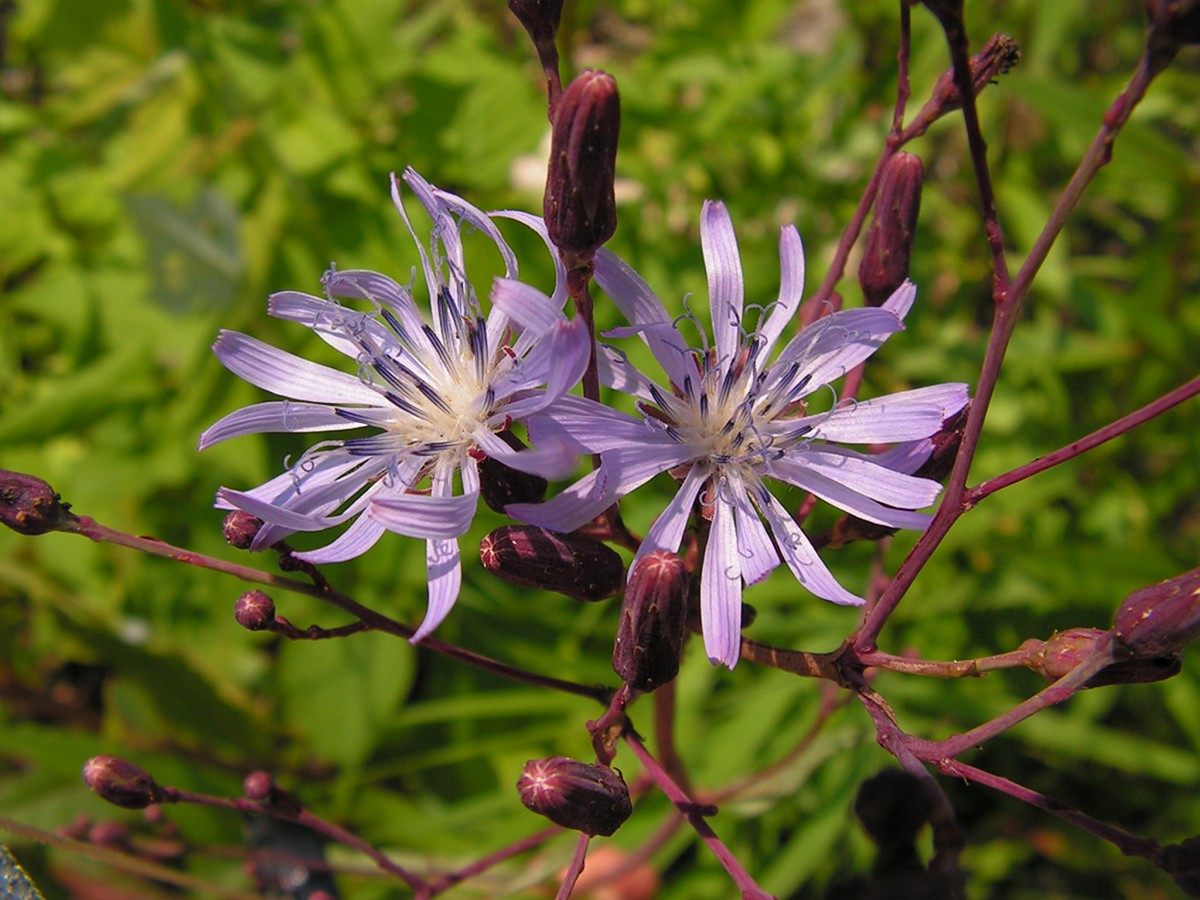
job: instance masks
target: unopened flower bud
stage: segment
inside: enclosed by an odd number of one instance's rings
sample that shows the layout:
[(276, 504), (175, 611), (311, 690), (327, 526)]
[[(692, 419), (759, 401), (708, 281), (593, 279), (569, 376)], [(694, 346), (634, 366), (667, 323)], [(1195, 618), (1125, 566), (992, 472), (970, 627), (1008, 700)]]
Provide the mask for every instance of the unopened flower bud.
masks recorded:
[[(511, 468), (495, 458), (488, 456), (478, 464), (480, 479), (480, 493), (488, 507), (502, 514), (509, 503), (535, 503), (543, 500), (549, 484), (545, 478)], [(525, 445), (508, 429), (496, 433), (498, 437), (515, 450), (525, 449)]]
[(854, 810), (868, 834), (879, 846), (888, 848), (911, 845), (933, 811), (933, 803), (929, 791), (919, 778), (901, 769), (887, 768), (861, 783), (854, 804)]
[(599, 601), (614, 595), (621, 587), (624, 575), (623, 565), (619, 555), (609, 547), (593, 539), (573, 534), (559, 534), (537, 526), (515, 525), (501, 527), (486, 535), (480, 546), (480, 557), (485, 568), (502, 579), (516, 585), (551, 590), (582, 601)]
[(1073, 628), (1054, 634), (1049, 640), (1042, 642), (1040, 648), (1024, 663), (1027, 667), (1052, 681), (1064, 677), (1090, 656), (1094, 648), (1110, 639), (1107, 631), (1094, 628)]
[(67, 525), (72, 517), (68, 510), (70, 505), (61, 503), (60, 497), (46, 481), (31, 475), (0, 469), (0, 522), (18, 533), (26, 535), (38, 535), (61, 529)]
[[(1008, 73), (1021, 59), (1020, 47), (1012, 37), (996, 33), (979, 52), (970, 58), (969, 66), (975, 97), (999, 76)], [(953, 68), (945, 70), (935, 84), (931, 97), (904, 131), (903, 139), (907, 141), (924, 133), (932, 123), (942, 116), (961, 107), (962, 101), (954, 81)]]
[(553, 756), (527, 762), (517, 785), (521, 800), (527, 808), (561, 826), (593, 835), (612, 835), (633, 811), (628, 789), (620, 773), (608, 767), (580, 762), (565, 756)]
[(651, 691), (673, 680), (678, 673), (683, 645), (687, 632), (687, 604), (689, 577), (682, 559), (678, 554), (667, 551), (653, 551), (638, 561), (632, 569), (624, 595), (612, 661), (614, 671), (631, 687), (639, 691)]
[(224, 518), (222, 529), (225, 540), (232, 546), (238, 549), (248, 550), (263, 524), (262, 520), (242, 510), (236, 510), (231, 512)]
[(275, 622), (276, 616), (275, 605), (271, 597), (261, 591), (252, 590), (242, 594), (235, 603), (235, 618), (239, 625), (251, 631), (259, 631), (268, 629)]
[(102, 755), (89, 759), (83, 769), (83, 779), (90, 789), (106, 801), (120, 807), (132, 809), (141, 809), (160, 801), (163, 795), (162, 790), (145, 770), (125, 760), (112, 756)]
[(1114, 619), (1114, 627), (1118, 640), (1139, 659), (1167, 656), (1179, 651), (1200, 634), (1200, 568), (1177, 577), (1141, 589), (1129, 595), (1121, 605)]
[(881, 306), (908, 277), (912, 249), (920, 207), (923, 171), (920, 157), (906, 152), (896, 152), (885, 165), (876, 194), (873, 216), (866, 238), (863, 255), (859, 268), (859, 280), (866, 306)]
[(270, 800), (275, 789), (273, 777), (268, 771), (257, 770), (247, 775), (243, 783), (243, 794), (247, 799), (257, 803), (264, 803)]
[(616, 227), (614, 184), (620, 117), (619, 97), (615, 80), (605, 72), (586, 69), (568, 85), (557, 105), (552, 133), (551, 150), (544, 200), (544, 218), (551, 241), (565, 254), (582, 263), (590, 261), (596, 250), (612, 236)]
[(932, 445), (932, 450), (929, 456), (913, 474), (918, 477), (941, 481), (947, 477), (953, 468), (966, 426), (972, 402), (968, 402), (960, 411), (944, 421), (940, 430), (929, 438)]

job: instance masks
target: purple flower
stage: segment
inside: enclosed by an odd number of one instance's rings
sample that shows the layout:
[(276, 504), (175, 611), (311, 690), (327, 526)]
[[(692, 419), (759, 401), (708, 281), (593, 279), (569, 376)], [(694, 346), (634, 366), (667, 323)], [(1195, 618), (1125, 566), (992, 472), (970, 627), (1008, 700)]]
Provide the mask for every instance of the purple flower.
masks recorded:
[[(788, 510), (770, 493), (764, 479), (771, 478), (800, 488), (866, 520), (892, 527), (923, 528), (930, 516), (913, 511), (933, 504), (941, 485), (911, 474), (931, 452), (927, 438), (968, 401), (965, 384), (947, 384), (842, 404), (834, 393), (830, 409), (809, 413), (808, 398), (869, 357), (901, 324), (915, 297), (915, 286), (906, 281), (882, 307), (837, 311), (798, 333), (770, 362), (769, 357), (799, 307), (805, 262), (798, 233), (790, 226), (781, 233), (782, 282), (778, 299), (764, 308), (744, 305), (742, 272), (733, 226), (723, 203), (706, 202), (701, 218), (701, 239), (708, 277), (714, 347), (701, 329), (701, 347), (690, 347), (657, 297), (631, 268), (606, 250), (596, 256), (596, 279), (632, 324), (608, 335), (640, 335), (664, 370), (669, 389), (648, 380), (611, 347), (601, 357), (604, 382), (636, 398), (640, 419), (573, 396), (562, 397), (528, 423), (536, 441), (573, 441), (580, 451), (601, 453), (601, 466), (545, 504), (510, 504), (508, 513), (534, 524), (566, 532), (582, 526), (626, 494), (665, 470), (683, 478), (679, 491), (649, 529), (638, 555), (679, 548), (690, 512), (699, 498), (712, 522), (700, 581), (705, 648), (711, 660), (733, 667), (738, 661), (742, 590), (784, 562), (807, 590), (834, 603), (856, 605), (864, 602), (838, 584)], [(867, 455), (838, 445), (901, 442), (885, 454)], [(751, 310), (758, 310), (753, 329), (747, 323)]]
[[(517, 260), (489, 217), (453, 194), (435, 188), (410, 169), (402, 176), (434, 223), (429, 249), (422, 247), (401, 201), (399, 180), (392, 178), (392, 198), (418, 248), (433, 315), (426, 319), (417, 308), (412, 287), (373, 271), (328, 271), (323, 278), (324, 298), (288, 291), (270, 297), (269, 314), (305, 325), (354, 363), (350, 373), (313, 363), (237, 332), (222, 332), (213, 348), (223, 365), (246, 381), (287, 399), (248, 406), (223, 417), (200, 436), (201, 450), (234, 436), (264, 432), (306, 432), (378, 429), (371, 435), (318, 442), (284, 473), (249, 492), (220, 488), (217, 506), (244, 510), (265, 522), (251, 548), (268, 547), (292, 532), (321, 530), (351, 522), (350, 527), (326, 547), (297, 555), (313, 564), (348, 560), (370, 549), (385, 530), (426, 539), (429, 592), (428, 612), (413, 640), (429, 635), (454, 605), (462, 581), (457, 538), (468, 529), (479, 500), (478, 460), (490, 456), (513, 468), (558, 478), (571, 472), (576, 457), (572, 446), (552, 439), (540, 447), (517, 451), (496, 435), (512, 422), (536, 413), (568, 391), (580, 378), (590, 355), (586, 330), (561, 312), (566, 298), (562, 265), (553, 297), (523, 286), (519, 311), (537, 324), (526, 327), (511, 318), (503, 304), (494, 304), (486, 318), (465, 272), (460, 233), (464, 224), (490, 237), (503, 258), (506, 284), (517, 274)], [(367, 301), (368, 310), (358, 311), (333, 298)], [(504, 213), (536, 228), (538, 219), (519, 213)]]

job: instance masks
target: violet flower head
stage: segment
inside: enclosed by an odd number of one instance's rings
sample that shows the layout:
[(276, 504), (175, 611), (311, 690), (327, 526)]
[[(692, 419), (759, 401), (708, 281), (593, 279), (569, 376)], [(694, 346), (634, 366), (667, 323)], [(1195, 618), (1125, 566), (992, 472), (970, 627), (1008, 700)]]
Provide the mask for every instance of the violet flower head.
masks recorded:
[[(351, 523), (331, 544), (296, 555), (312, 564), (343, 561), (364, 553), (387, 531), (426, 539), (429, 594), (428, 612), (412, 640), (424, 638), (440, 623), (455, 602), (462, 582), (458, 538), (469, 528), (480, 494), (479, 461), (490, 456), (517, 470), (558, 478), (573, 470), (575, 450), (554, 439), (539, 448), (516, 450), (497, 433), (562, 396), (581, 378), (589, 356), (589, 340), (582, 324), (563, 315), (565, 273), (560, 264), (553, 297), (522, 284), (521, 313), (537, 325), (523, 328), (497, 303), (486, 316), (465, 273), (461, 235), (464, 225), (487, 236), (500, 252), (506, 273), (497, 286), (517, 276), (517, 260), (490, 217), (451, 193), (438, 190), (409, 168), (402, 178), (434, 223), (428, 250), (417, 235), (402, 202), (399, 179), (392, 178), (392, 198), (417, 246), (433, 315), (426, 318), (418, 308), (412, 287), (374, 271), (328, 271), (323, 278), (324, 298), (287, 290), (269, 299), (270, 315), (306, 326), (353, 362), (349, 373), (311, 362), (236, 332), (222, 332), (213, 349), (227, 369), (254, 385), (287, 399), (251, 405), (225, 416), (202, 434), (200, 449), (239, 435), (266, 432), (338, 432), (369, 428), (374, 434), (316, 443), (282, 474), (249, 492), (220, 488), (217, 506), (248, 512), (264, 522), (250, 549), (265, 549), (291, 533), (316, 531)], [(503, 214), (536, 228), (540, 220), (520, 213)], [(367, 301), (363, 312), (334, 299)]]
[[(698, 499), (712, 522), (701, 575), (701, 619), (709, 659), (733, 667), (739, 658), (742, 587), (760, 581), (783, 561), (809, 592), (837, 604), (858, 605), (864, 601), (839, 585), (791, 514), (767, 488), (768, 478), (796, 486), (866, 520), (891, 527), (924, 528), (930, 516), (915, 511), (933, 504), (940, 490), (939, 482), (911, 475), (933, 449), (927, 438), (968, 401), (966, 384), (944, 384), (861, 401), (839, 402), (835, 391), (829, 409), (809, 412), (809, 398), (873, 354), (902, 325), (916, 292), (907, 281), (881, 307), (835, 311), (799, 333), (769, 359), (800, 304), (804, 265), (801, 243), (794, 226), (781, 233), (782, 280), (778, 299), (765, 306), (744, 304), (743, 275), (732, 223), (724, 204), (709, 201), (702, 210), (701, 239), (708, 277), (714, 344), (700, 327), (700, 347), (690, 346), (677, 328), (690, 314), (673, 321), (658, 298), (629, 266), (604, 249), (596, 257), (596, 279), (631, 324), (605, 336), (640, 335), (668, 376), (667, 388), (646, 378), (610, 347), (601, 357), (601, 377), (610, 386), (635, 397), (640, 417), (630, 416), (574, 396), (564, 396), (528, 422), (534, 441), (573, 440), (581, 451), (601, 454), (601, 466), (546, 503), (509, 505), (510, 515), (553, 530), (570, 531), (588, 522), (620, 498), (665, 470), (683, 479), (677, 494), (648, 530), (637, 559), (658, 550), (678, 551), (690, 513)], [(840, 444), (898, 443), (887, 453), (868, 456)]]

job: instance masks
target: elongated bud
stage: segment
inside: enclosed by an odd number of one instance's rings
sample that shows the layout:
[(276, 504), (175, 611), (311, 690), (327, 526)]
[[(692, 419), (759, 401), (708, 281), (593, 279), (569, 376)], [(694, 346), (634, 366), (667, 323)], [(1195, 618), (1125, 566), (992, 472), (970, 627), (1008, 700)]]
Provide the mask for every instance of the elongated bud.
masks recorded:
[(0, 523), (23, 535), (39, 535), (64, 528), (70, 522), (69, 504), (63, 504), (60, 497), (46, 481), (31, 475), (0, 469)]
[(1129, 684), (1150, 683), (1167, 679), (1179, 673), (1182, 667), (1182, 657), (1177, 652), (1141, 658), (1127, 658), (1128, 650), (1113, 640), (1112, 632), (1091, 628), (1073, 628), (1053, 635), (1024, 665), (1053, 681), (1065, 676), (1103, 645), (1108, 646), (1098, 652), (1104, 652), (1111, 661), (1087, 681), (1082, 687), (1093, 688), (1115, 684)]
[(639, 691), (651, 691), (673, 680), (678, 673), (683, 645), (687, 632), (687, 604), (689, 577), (682, 559), (678, 554), (667, 551), (655, 551), (640, 559), (633, 568), (624, 595), (612, 661), (614, 671), (631, 687)]
[(242, 594), (235, 603), (235, 618), (239, 625), (251, 631), (259, 631), (268, 629), (275, 622), (276, 616), (275, 604), (270, 596), (261, 591), (253, 590)]
[(142, 809), (161, 800), (164, 793), (148, 772), (127, 761), (113, 756), (102, 755), (91, 758), (84, 764), (83, 779), (90, 789), (109, 803), (128, 809)]
[(615, 80), (603, 71), (585, 70), (569, 84), (559, 101), (555, 113), (544, 205), (544, 217), (551, 240), (562, 252), (569, 268), (591, 261), (598, 248), (612, 236), (616, 227), (614, 184), (620, 117), (619, 97)]
[(517, 784), (521, 800), (527, 808), (561, 826), (593, 835), (612, 835), (633, 811), (628, 789), (622, 776), (611, 768), (581, 762), (565, 756), (553, 756), (547, 758), (528, 761)]
[(1200, 634), (1200, 568), (1174, 578), (1137, 590), (1125, 599), (1115, 616), (1114, 627), (1118, 640), (1139, 659), (1167, 656), (1181, 650)]
[(868, 231), (859, 270), (859, 280), (867, 306), (881, 306), (908, 277), (912, 249), (920, 207), (923, 172), (921, 159), (912, 153), (896, 152), (884, 168), (877, 192), (872, 221)]
[(620, 556), (610, 548), (596, 540), (573, 534), (559, 534), (537, 526), (514, 525), (501, 527), (486, 535), (480, 546), (480, 557), (485, 568), (502, 579), (516, 585), (551, 590), (582, 601), (598, 601), (612, 596), (621, 588), (624, 572)]
[(222, 529), (225, 540), (232, 546), (238, 549), (248, 550), (263, 524), (262, 520), (242, 510), (236, 510), (229, 513), (223, 521)]
[[(547, 480), (538, 476), (516, 470), (491, 457), (486, 457), (479, 464), (481, 495), (487, 505), (496, 512), (504, 513), (507, 504), (524, 502), (535, 503), (544, 499), (548, 486)], [(496, 434), (515, 450), (525, 449), (525, 445), (511, 431), (506, 429)]]
[[(1020, 61), (1021, 51), (1016, 41), (1007, 35), (995, 34), (984, 46), (980, 52), (971, 57), (969, 64), (974, 92), (976, 96), (999, 76), (1007, 73)], [(903, 139), (907, 141), (924, 133), (932, 123), (942, 116), (962, 107), (962, 100), (954, 81), (953, 68), (944, 71), (935, 84), (930, 98), (903, 132)]]

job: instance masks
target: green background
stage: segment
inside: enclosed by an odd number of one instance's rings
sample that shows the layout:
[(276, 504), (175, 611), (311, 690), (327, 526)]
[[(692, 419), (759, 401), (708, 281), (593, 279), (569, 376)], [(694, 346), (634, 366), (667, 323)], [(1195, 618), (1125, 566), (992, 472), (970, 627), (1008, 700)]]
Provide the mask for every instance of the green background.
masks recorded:
[[(195, 437), (221, 414), (266, 397), (225, 372), (208, 349), (219, 328), (235, 328), (296, 352), (321, 353), (308, 330), (267, 318), (264, 298), (279, 289), (314, 291), (329, 262), (407, 277), (417, 257), (387, 194), (388, 173), (408, 166), (483, 208), (539, 209), (548, 129), (534, 54), (502, 2), (20, 0), (4, 7), (0, 105), (0, 465), (44, 476), (82, 515), (233, 560), (210, 501), (217, 486), (255, 486), (308, 446), (303, 436), (243, 438), (198, 455)], [(89, 755), (117, 752), (179, 787), (235, 796), (247, 771), (268, 767), (309, 806), (415, 866), (455, 867), (542, 827), (512, 789), (524, 760), (557, 752), (587, 758), (587, 701), (489, 678), (377, 633), (313, 645), (241, 631), (230, 613), (242, 586), (228, 578), (59, 534), (27, 539), (4, 532), (0, 549), (0, 813), (41, 829), (116, 818), (149, 835), (155, 829), (89, 795), (78, 774)], [(697, 226), (702, 199), (724, 199), (737, 226), (750, 299), (771, 300), (778, 288), (778, 227), (795, 222), (806, 242), (810, 291), (820, 280), (883, 144), (896, 86), (895, 3), (568, 2), (561, 44), (569, 70), (602, 66), (619, 80), (624, 114), (618, 168), (619, 230), (611, 243), (676, 310), (685, 296), (706, 297)], [(1062, 446), (1194, 376), (1200, 335), (1198, 55), (1190, 49), (1153, 86), (1044, 267), (1012, 344), (971, 477), (974, 483)], [(956, 526), (882, 635), (881, 646), (938, 660), (994, 654), (1072, 626), (1107, 627), (1122, 596), (1198, 564), (1200, 448), (1195, 401), (1126, 436), (989, 500)], [(868, 870), (873, 851), (848, 811), (858, 782), (890, 763), (857, 704), (841, 707), (814, 733), (823, 686), (751, 665), (715, 671), (693, 646), (678, 683), (678, 747), (695, 785), (713, 791), (786, 758), (773, 776), (725, 803), (713, 826), (763, 887), (783, 897), (819, 897), (829, 883)], [(1145, 36), (1141, 5), (1015, 0), (998, 9), (967, 3), (974, 48), (998, 30), (1017, 38), (1025, 59), (979, 101), (1011, 262), (1018, 265), (1138, 57)], [(1171, 843), (1199, 833), (1200, 669), (1192, 658), (1171, 682), (1093, 690), (1028, 722), (965, 758), (1131, 831)], [(869, 365), (863, 396), (978, 375), (990, 319), (989, 266), (960, 119), (948, 118), (908, 149), (923, 156), (927, 176), (912, 272), (921, 292), (908, 326)], [(944, 782), (968, 835), (963, 860), (972, 897), (1169, 897), (1168, 877), (1047, 815), (982, 788)], [(608, 661), (618, 608), (507, 588), (472, 562), (474, 544), (502, 518), (485, 511), (464, 541), (465, 589), (438, 637), (542, 673), (614, 685)], [(907, 730), (934, 739), (975, 726), (1039, 689), (1043, 681), (1025, 670), (956, 683), (887, 674), (876, 681)], [(424, 612), (423, 546), (389, 535), (364, 559), (328, 568), (335, 585), (385, 613), (415, 624)], [(855, 626), (856, 614), (806, 597), (784, 571), (746, 593), (760, 615), (749, 636), (794, 648), (830, 650)], [(216, 884), (246, 888), (238, 863), (212, 851), (244, 842), (236, 815), (174, 807), (167, 812), (193, 850), (188, 869)], [(664, 898), (729, 898), (733, 884), (690, 832), (680, 831), (653, 856)], [(455, 896), (550, 896), (538, 881), (567, 863), (574, 840), (565, 836), (458, 889)], [(86, 860), (2, 835), (50, 897), (69, 896), (70, 877), (101, 872)], [(913, 9), (913, 112), (948, 62), (943, 40), (927, 11)], [(651, 838), (671, 809), (652, 791), (611, 843), (628, 852)], [(847, 587), (862, 591), (878, 548), (858, 545), (824, 555)], [(628, 520), (643, 530), (672, 490), (665, 476), (624, 505)], [(310, 599), (276, 596), (281, 613), (300, 626), (346, 621)], [(513, 231), (527, 280), (548, 288), (551, 268), (537, 240)], [(395, 882), (346, 875), (346, 897), (395, 897)], [(497, 261), (480, 252), (472, 271), (484, 291)], [(883, 558), (894, 569), (913, 540), (900, 535)], [(648, 734), (651, 704), (643, 700), (633, 718)], [(640, 769), (625, 749), (617, 760), (631, 781)], [(859, 301), (853, 277), (838, 286), (851, 306)], [(602, 325), (618, 321), (601, 299)]]

